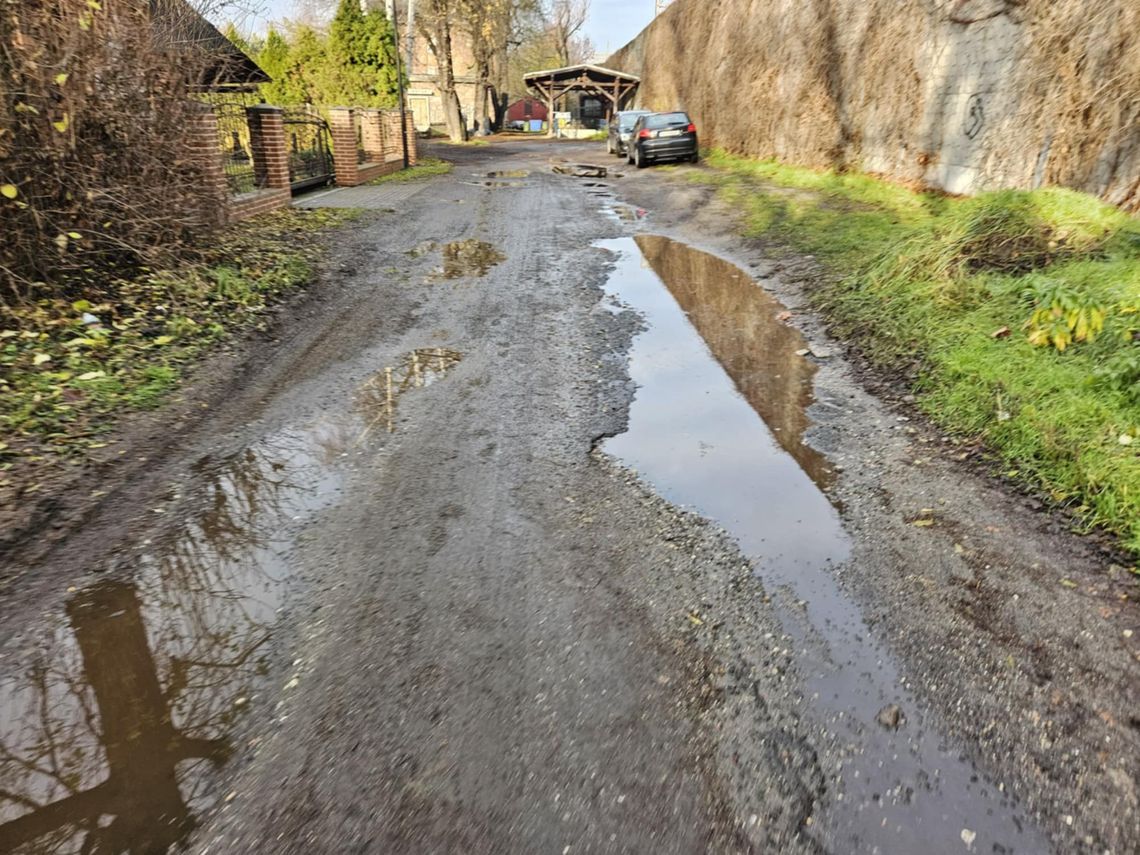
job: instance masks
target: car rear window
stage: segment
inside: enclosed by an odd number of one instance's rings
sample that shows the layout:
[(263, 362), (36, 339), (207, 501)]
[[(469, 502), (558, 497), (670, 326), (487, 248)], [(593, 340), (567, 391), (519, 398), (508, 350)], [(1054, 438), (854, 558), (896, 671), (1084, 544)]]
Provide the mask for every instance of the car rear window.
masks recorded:
[(643, 114), (632, 114), (630, 115), (621, 115), (619, 118), (619, 128), (622, 130), (631, 130), (637, 120)]
[(672, 113), (664, 113), (652, 115), (645, 118), (644, 127), (651, 129), (656, 129), (665, 128), (677, 125), (688, 125), (690, 121), (689, 117), (684, 112), (674, 112)]

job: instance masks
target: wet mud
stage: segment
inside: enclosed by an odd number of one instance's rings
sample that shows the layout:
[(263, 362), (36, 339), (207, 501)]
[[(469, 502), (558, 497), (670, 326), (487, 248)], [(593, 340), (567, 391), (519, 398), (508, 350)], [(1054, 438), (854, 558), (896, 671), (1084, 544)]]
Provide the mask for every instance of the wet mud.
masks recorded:
[(663, 237), (644, 235), (599, 243), (618, 257), (606, 290), (611, 298), (641, 314), (646, 324), (630, 351), (630, 374), (637, 387), (626, 432), (606, 440), (601, 447), (646, 478), (667, 499), (711, 518), (729, 531), (756, 566), (808, 678), (805, 711), (850, 748), (828, 785), (836, 794), (813, 820), (816, 828), (849, 852), (917, 851), (931, 840), (979, 843), (984, 851), (1039, 851), (1045, 842), (995, 784), (986, 781), (928, 726), (925, 714), (837, 579), (851, 552), (851, 542), (827, 493), (836, 476), (828, 460), (808, 443), (815, 367), (803, 335), (783, 322), (785, 308), (735, 265)]

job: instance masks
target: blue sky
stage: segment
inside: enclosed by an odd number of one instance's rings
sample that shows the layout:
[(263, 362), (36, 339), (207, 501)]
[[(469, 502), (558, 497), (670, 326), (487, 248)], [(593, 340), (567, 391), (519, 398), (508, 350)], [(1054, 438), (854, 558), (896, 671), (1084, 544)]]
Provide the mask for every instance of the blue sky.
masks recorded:
[[(655, 9), (655, 0), (592, 0), (590, 17), (586, 23), (585, 31), (601, 55), (605, 56), (620, 48), (640, 32), (652, 19)], [(257, 22), (248, 26), (253, 29), (261, 29), (267, 20), (278, 20), (290, 17), (294, 14), (295, 0), (265, 0), (266, 13), (257, 17)]]

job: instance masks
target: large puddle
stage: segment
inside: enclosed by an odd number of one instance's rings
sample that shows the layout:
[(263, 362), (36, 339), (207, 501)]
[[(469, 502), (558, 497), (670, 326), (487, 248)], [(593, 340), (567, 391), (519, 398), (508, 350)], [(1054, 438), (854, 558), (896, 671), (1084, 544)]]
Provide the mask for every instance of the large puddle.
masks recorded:
[[(852, 749), (840, 772), (831, 776), (827, 815), (815, 818), (842, 852), (972, 851), (981, 852), (1044, 851), (1047, 847), (1003, 795), (924, 724), (924, 716), (896, 669), (836, 580), (834, 570), (849, 557), (850, 541), (826, 492), (835, 476), (826, 458), (805, 443), (815, 364), (801, 355), (808, 347), (801, 335), (779, 319), (783, 307), (733, 264), (665, 238), (644, 235), (599, 242), (618, 256), (607, 286), (609, 296), (639, 313), (648, 325), (632, 342), (629, 371), (637, 387), (626, 432), (605, 441), (603, 449), (643, 475), (667, 499), (713, 519), (734, 535), (773, 595), (785, 629), (809, 678), (807, 708)], [(893, 726), (892, 704), (902, 709), (897, 731)]]
[(304, 524), (337, 500), (355, 456), (376, 428), (393, 431), (397, 400), (447, 373), (461, 358), (454, 350), (427, 348), (411, 352), (364, 383), (343, 409), (277, 433), (223, 460), (201, 459), (186, 486), (193, 493), (171, 496), (180, 521), (129, 550), (131, 573), (109, 572), (105, 579), (70, 594), (59, 614), (46, 616), (44, 633), (0, 652), (0, 853), (163, 853), (180, 843), (195, 825), (195, 818), (221, 798), (213, 771), (234, 752), (233, 735), (241, 717), (277, 695), (282, 686), (269, 683), (268, 646), (294, 564), (292, 556)]

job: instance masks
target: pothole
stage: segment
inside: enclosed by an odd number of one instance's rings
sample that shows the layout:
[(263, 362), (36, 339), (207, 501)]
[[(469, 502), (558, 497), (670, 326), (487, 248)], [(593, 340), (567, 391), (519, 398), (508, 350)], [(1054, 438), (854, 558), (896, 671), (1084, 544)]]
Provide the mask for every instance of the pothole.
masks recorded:
[(490, 179), (521, 179), (530, 176), (530, 170), (516, 169), (518, 170), (507, 170), (493, 171), (486, 173), (486, 177)]
[(474, 239), (446, 243), (442, 248), (443, 258), (442, 278), (453, 279), (464, 277), (484, 277), (490, 269), (505, 260), (506, 256), (490, 243)]
[[(578, 164), (557, 163), (552, 166), (553, 172), (579, 178), (587, 178), (604, 179), (609, 175), (609, 171), (606, 166), (594, 164)], [(621, 177), (616, 175), (613, 177)]]
[(364, 383), (343, 409), (286, 428), (219, 460), (208, 455), (193, 465), (185, 483), (172, 489), (171, 505), (154, 508), (169, 524), (156, 526), (145, 541), (121, 549), (120, 558), (91, 584), (69, 592), (59, 611), (46, 616), (35, 639), (0, 652), (0, 843), (5, 852), (173, 852), (196, 825), (196, 818), (219, 803), (216, 769), (236, 751), (233, 734), (241, 718), (305, 679), (301, 662), (288, 674), (273, 674), (267, 654), (297, 561), (296, 552), (304, 525), (338, 501), (353, 465), (376, 427), (394, 431), (397, 403), (405, 393), (432, 385), (460, 363), (461, 353), (445, 347), (414, 349)]
[(396, 406), (401, 396), (410, 390), (426, 387), (445, 375), (461, 361), (463, 355), (457, 351), (445, 348), (420, 348), (407, 353), (396, 367), (388, 367), (374, 375), (359, 390), (357, 404), (366, 421), (360, 439), (381, 425), (389, 433), (394, 432)]
[[(640, 313), (647, 325), (630, 346), (629, 373), (638, 390), (630, 406), (627, 432), (603, 441), (601, 448), (641, 474), (668, 500), (708, 516), (731, 533), (756, 567), (804, 674), (805, 710), (851, 749), (836, 780), (837, 794), (816, 819), (845, 844), (858, 839), (860, 851), (918, 851), (932, 840), (954, 841), (965, 827), (997, 851), (1039, 851), (1041, 842), (1013, 803), (939, 735), (926, 711), (903, 681), (898, 665), (876, 639), (857, 605), (837, 581), (837, 568), (848, 558), (851, 544), (827, 492), (836, 476), (827, 459), (805, 442), (816, 368), (802, 334), (785, 323), (787, 310), (743, 271), (724, 260), (663, 237), (646, 235), (599, 242), (619, 256), (605, 289), (608, 296)], [(898, 709), (897, 729), (881, 726), (883, 712)]]

